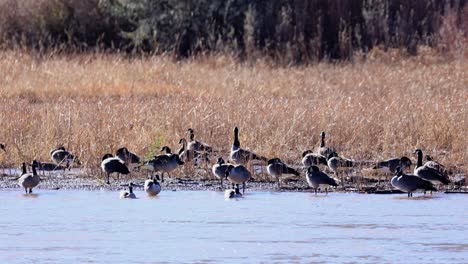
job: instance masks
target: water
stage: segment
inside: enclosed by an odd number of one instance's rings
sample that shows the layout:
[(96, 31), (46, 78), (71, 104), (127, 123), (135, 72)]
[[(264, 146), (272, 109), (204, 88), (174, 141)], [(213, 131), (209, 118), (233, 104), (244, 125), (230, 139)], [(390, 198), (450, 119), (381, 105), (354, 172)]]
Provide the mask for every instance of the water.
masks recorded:
[(466, 263), (468, 256), (468, 217), (466, 207), (468, 196), (461, 194), (436, 194), (432, 197), (407, 199), (404, 195), (373, 195), (332, 193), (327, 196), (307, 193), (283, 193), (253, 192), (238, 200), (224, 200), (222, 192), (200, 191), (163, 191), (157, 198), (147, 198), (142, 191), (136, 191), (137, 200), (119, 200), (118, 192), (102, 191), (60, 191), (36, 190), (37, 195), (27, 197), (19, 190), (1, 190), (0, 195), (0, 263), (119, 263), (216, 262), (245, 263), (249, 262), (358, 263)]

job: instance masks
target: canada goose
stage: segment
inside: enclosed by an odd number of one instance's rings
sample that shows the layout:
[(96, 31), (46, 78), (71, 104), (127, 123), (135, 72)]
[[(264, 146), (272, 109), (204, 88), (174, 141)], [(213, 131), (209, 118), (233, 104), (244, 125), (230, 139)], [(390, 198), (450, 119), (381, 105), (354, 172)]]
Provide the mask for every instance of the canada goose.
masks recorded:
[(136, 199), (136, 195), (133, 192), (133, 188), (134, 184), (133, 183), (129, 183), (128, 186), (128, 190), (129, 191), (125, 190), (120, 191), (120, 199)]
[(193, 161), (195, 165), (199, 165), (201, 162), (206, 161), (204, 162), (209, 162), (209, 154), (205, 152), (200, 152), (192, 149), (188, 149), (187, 146), (187, 142), (185, 138), (180, 138), (179, 143), (181, 146), (178, 151), (178, 155), (180, 156), (181, 160), (189, 162)]
[(229, 189), (225, 190), (225, 194), (224, 195), (225, 199), (242, 198), (242, 194), (241, 194), (238, 186), (234, 189)]
[(239, 137), (238, 136), (239, 130), (236, 126), (234, 129), (234, 140), (233, 144), (231, 148), (230, 157), (231, 161), (236, 164), (245, 164), (252, 160), (261, 160), (266, 162), (268, 159), (262, 156), (258, 156), (258, 155), (250, 151), (241, 148), (240, 145)]
[(110, 174), (114, 173), (125, 174), (129, 174), (130, 172), (124, 161), (117, 157), (112, 156), (112, 154), (105, 154), (102, 159), (101, 166), (102, 170), (107, 174), (107, 184), (110, 184), (109, 180), (110, 176)]
[(334, 150), (330, 148), (325, 146), (325, 133), (323, 130), (320, 135), (321, 135), (321, 143), (319, 148), (318, 149), (317, 153), (321, 155), (326, 157), (333, 152), (334, 152)]
[(408, 192), (408, 197), (412, 197), (412, 193), (417, 190), (423, 190), (425, 194), (426, 190), (433, 191), (437, 191), (437, 190), (432, 183), (421, 178), (415, 175), (408, 175), (403, 173), (403, 168), (398, 166), (397, 170), (397, 174), (391, 180), (391, 185), (401, 191)]
[(299, 177), (300, 173), (299, 172), (283, 163), (279, 158), (274, 158), (269, 160), (268, 159), (268, 163), (267, 170), (268, 174), (276, 178), (278, 182), (278, 187), (280, 187), (280, 177), (284, 174), (292, 174)]
[(386, 173), (397, 173), (396, 169), (397, 167), (410, 168), (412, 164), (411, 160), (407, 157), (403, 156), (404, 157), (390, 159), (377, 162), (377, 163), (374, 167), (374, 169), (381, 169)]
[(445, 177), (448, 177), (448, 172), (445, 166), (436, 161), (433, 160), (431, 156), (427, 155), (425, 156), (426, 160), (426, 163), (423, 165), (425, 166), (433, 168), (437, 170), (442, 173)]
[(37, 170), (48, 171), (58, 171), (62, 170), (64, 171), (68, 168), (65, 166), (61, 166), (54, 163), (48, 162), (37, 162)]
[(37, 161), (33, 159), (32, 166), (32, 173), (26, 173), (26, 165), (24, 162), (22, 165), (22, 174), (20, 178), (18, 179), (19, 185), (21, 185), (25, 190), (26, 194), (31, 193), (32, 193), (32, 189), (38, 185), (40, 181), (40, 178), (36, 171), (37, 165)]
[(159, 179), (159, 175), (155, 175), (157, 176), (152, 176), (151, 179), (145, 181), (144, 185), (144, 189), (146, 193), (150, 196), (155, 196), (159, 194), (161, 190), (161, 186), (158, 181)]
[(154, 158), (150, 160), (144, 162), (143, 166), (151, 171), (156, 172), (162, 172), (161, 177), (161, 181), (164, 182), (164, 173), (168, 173), (167, 174), (175, 169), (180, 165), (184, 165), (184, 163), (177, 154), (161, 154), (163, 155), (154, 156)]
[(314, 153), (310, 150), (306, 150), (306, 151), (302, 153), (302, 164), (307, 168), (314, 165), (318, 165), (322, 164), (327, 166), (327, 159), (325, 156), (315, 153)]
[(325, 188), (326, 193), (328, 194), (328, 187), (331, 186), (338, 186), (338, 185), (335, 180), (325, 173), (320, 171), (318, 167), (314, 165), (308, 168), (306, 174), (306, 179), (309, 186), (314, 189), (315, 194), (317, 193), (317, 189), (320, 188)]
[(245, 192), (245, 182), (249, 180), (251, 177), (251, 173), (242, 165), (232, 166), (234, 165), (229, 165), (227, 169), (226, 170), (225, 176), (231, 183), (234, 190), (234, 185), (236, 185), (238, 189), (239, 188), (239, 184), (243, 183), (243, 195)]
[(187, 145), (187, 149), (201, 152), (205, 151), (208, 152), (212, 152), (212, 147), (206, 144), (199, 141), (194, 140), (194, 130), (191, 128), (190, 127), (187, 131), (189, 134), (189, 138), (190, 140)]
[(81, 165), (80, 164), (79, 160), (62, 146), (56, 149), (51, 150), (50, 152), (51, 160), (58, 165), (66, 165), (70, 169), (72, 168), (70, 167), (72, 163), (76, 163), (77, 165)]
[(140, 162), (140, 157), (133, 153), (129, 151), (126, 147), (121, 147), (123, 148), (119, 148), (116, 152), (116, 154), (115, 156), (122, 160), (126, 165), (130, 165), (139, 164)]
[(212, 172), (220, 181), (221, 188), (223, 188), (223, 178), (225, 178), (226, 171), (231, 164), (226, 164), (223, 158), (221, 157), (219, 157), (217, 163), (212, 166)]
[[(337, 156), (339, 155), (335, 152), (331, 152), (328, 156), (327, 164), (328, 166), (335, 174), (338, 178), (338, 173), (340, 169), (345, 168), (350, 168), (354, 166), (354, 161)], [(344, 189), (344, 180), (343, 176), (341, 176), (341, 181)]]
[(433, 183), (435, 183), (439, 182), (445, 185), (449, 184), (449, 182), (448, 178), (439, 171), (438, 170), (428, 166), (426, 166), (422, 164), (422, 160), (423, 154), (421, 149), (416, 149), (414, 153), (417, 154), (417, 164), (415, 169), (414, 170), (414, 174), (419, 177), (423, 179), (427, 180)]

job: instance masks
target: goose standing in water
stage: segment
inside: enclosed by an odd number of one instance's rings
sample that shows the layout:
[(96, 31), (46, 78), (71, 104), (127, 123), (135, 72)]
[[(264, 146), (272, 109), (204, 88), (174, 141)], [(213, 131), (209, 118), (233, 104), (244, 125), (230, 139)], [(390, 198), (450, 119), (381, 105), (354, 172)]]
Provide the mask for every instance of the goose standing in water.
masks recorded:
[(278, 158), (274, 158), (269, 160), (268, 159), (268, 163), (267, 170), (268, 174), (276, 178), (278, 182), (278, 187), (280, 187), (280, 177), (284, 174), (291, 174), (299, 177), (300, 173), (298, 171), (290, 167), (285, 164)]
[(123, 174), (125, 175), (130, 173), (130, 172), (124, 161), (117, 157), (112, 156), (112, 154), (105, 154), (102, 159), (101, 165), (102, 171), (106, 173), (107, 175), (107, 184), (110, 184), (109, 177), (110, 179), (110, 174), (114, 173)]
[(328, 194), (328, 187), (331, 186), (338, 186), (338, 185), (335, 180), (323, 172), (321, 172), (317, 166), (313, 165), (308, 168), (306, 174), (306, 179), (309, 186), (314, 189), (315, 194), (317, 194), (317, 189), (321, 188), (325, 188), (326, 194)]
[(164, 182), (164, 173), (168, 174), (179, 166), (184, 165), (184, 163), (177, 154), (164, 154), (156, 156), (154, 158), (145, 162), (144, 162), (143, 166), (153, 172), (161, 172), (161, 181)]
[(243, 149), (240, 147), (240, 143), (238, 135), (239, 134), (239, 130), (236, 126), (234, 129), (234, 140), (233, 144), (231, 148), (230, 157), (231, 161), (235, 164), (240, 164), (244, 165), (248, 163), (249, 161), (254, 160), (259, 160), (267, 162), (269, 160), (268, 159), (262, 156), (260, 156), (250, 151)]
[(419, 190), (423, 190), (425, 195), (425, 191), (437, 191), (437, 190), (432, 183), (419, 177), (415, 175), (408, 175), (403, 173), (403, 168), (399, 167), (397, 169), (397, 174), (391, 180), (391, 185), (399, 190), (404, 192), (408, 192), (408, 197), (412, 197), (414, 191)]
[(136, 186), (132, 183), (129, 183), (128, 186), (128, 190), (129, 191), (125, 190), (120, 191), (120, 199), (136, 199), (136, 195), (133, 192), (133, 186)]
[(241, 194), (238, 186), (237, 185), (235, 189), (229, 189), (225, 190), (225, 194), (224, 195), (225, 199), (242, 198), (242, 194)]
[(189, 134), (189, 138), (190, 140), (187, 145), (187, 150), (191, 150), (201, 152), (211, 152), (213, 151), (212, 147), (206, 144), (199, 141), (196, 141), (194, 138), (194, 130), (191, 128), (190, 127), (187, 131)]
[(215, 176), (217, 178), (220, 180), (220, 185), (222, 189), (223, 187), (223, 178), (225, 178), (226, 172), (226, 171), (231, 164), (226, 164), (223, 158), (221, 157), (219, 157), (217, 163), (212, 166), (212, 172)]
[(449, 179), (438, 170), (432, 167), (427, 166), (422, 164), (422, 160), (423, 154), (421, 149), (416, 149), (414, 153), (417, 154), (417, 164), (415, 169), (414, 170), (414, 174), (419, 177), (423, 179), (431, 182), (434, 184), (442, 183), (441, 184), (445, 185), (449, 184)]
[(245, 184), (251, 177), (251, 173), (242, 165), (232, 166), (234, 165), (229, 165), (227, 169), (226, 170), (225, 177), (229, 180), (232, 185), (232, 189), (234, 189), (234, 184), (238, 188), (239, 188), (239, 184), (243, 184), (243, 195), (245, 192)]
[(144, 184), (144, 189), (146, 193), (150, 196), (155, 196), (159, 194), (161, 190), (161, 186), (158, 181), (160, 179), (158, 174), (154, 176), (152, 176), (150, 180), (146, 180)]
[(325, 157), (328, 157), (334, 150), (328, 147), (326, 147), (325, 142), (325, 133), (323, 130), (320, 135), (321, 135), (321, 143), (319, 148), (318, 149), (317, 153)]
[(302, 153), (302, 164), (307, 168), (314, 165), (319, 165), (321, 164), (327, 166), (327, 159), (325, 156), (315, 153), (310, 150), (306, 150), (306, 151)]
[(66, 165), (70, 170), (72, 164), (75, 163), (80, 166), (80, 164), (79, 160), (62, 146), (56, 149), (51, 150), (50, 153), (51, 159), (55, 164), (60, 165)]
[(140, 157), (136, 155), (136, 154), (129, 151), (126, 147), (122, 147), (117, 150), (115, 156), (122, 160), (128, 166), (135, 166), (135, 165), (140, 163)]
[(37, 161), (33, 159), (32, 166), (32, 173), (27, 173), (26, 169), (26, 165), (24, 162), (22, 165), (22, 174), (20, 178), (18, 179), (19, 185), (21, 185), (25, 190), (26, 194), (31, 193), (32, 193), (32, 189), (38, 185), (40, 181), (40, 178), (36, 171), (37, 165)]

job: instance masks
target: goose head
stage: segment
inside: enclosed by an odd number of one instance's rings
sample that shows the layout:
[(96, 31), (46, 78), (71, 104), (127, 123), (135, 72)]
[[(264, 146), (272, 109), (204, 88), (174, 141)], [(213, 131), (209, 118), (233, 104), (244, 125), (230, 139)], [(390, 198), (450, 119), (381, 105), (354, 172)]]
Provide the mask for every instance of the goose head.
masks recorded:
[(329, 154), (327, 158), (328, 159), (330, 159), (334, 157), (339, 157), (337, 153), (335, 152), (333, 152)]
[(304, 157), (309, 154), (314, 152), (311, 150), (307, 150), (302, 153), (302, 157)]
[(426, 155), (425, 157), (426, 161), (432, 161), (433, 160), (431, 156), (430, 155)]
[(402, 166), (408, 168), (412, 165), (412, 164), (411, 160), (407, 157), (403, 156), (400, 160), (400, 166)]
[(161, 150), (161, 152), (166, 152), (166, 154), (171, 154), (172, 153), (171, 149), (167, 146), (163, 146)]
[(185, 138), (180, 138), (179, 142), (177, 143), (180, 144), (185, 144), (187, 142)]
[(5, 144), (1, 143), (0, 144), (0, 149), (4, 151), (5, 152), (6, 152), (6, 148)]
[(224, 159), (221, 157), (219, 157), (217, 161), (217, 164), (221, 165), (225, 163)]
[(123, 148), (119, 148), (116, 152), (117, 157), (118, 156), (121, 155), (125, 155), (125, 156), (129, 154), (129, 150), (125, 147), (121, 147)]
[(313, 165), (314, 166), (310, 166), (307, 170), (308, 173), (317, 172), (319, 172), (319, 168), (317, 166)]
[(268, 165), (276, 163), (282, 163), (282, 161), (278, 158), (274, 158), (267, 161)]
[(114, 156), (112, 154), (108, 153), (106, 154), (102, 157), (102, 161), (104, 161), (106, 159), (111, 158)]
[(420, 149), (415, 149), (414, 154), (420, 155), (421, 154), (422, 156), (422, 150)]

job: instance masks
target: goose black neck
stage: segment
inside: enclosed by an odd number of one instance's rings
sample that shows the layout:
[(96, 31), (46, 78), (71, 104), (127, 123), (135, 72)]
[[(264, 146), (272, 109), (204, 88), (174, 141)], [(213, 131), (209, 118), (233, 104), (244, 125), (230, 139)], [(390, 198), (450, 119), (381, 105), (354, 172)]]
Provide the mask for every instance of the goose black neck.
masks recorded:
[(22, 175), (23, 175), (27, 173), (26, 164), (24, 163), (22, 163)]
[(130, 194), (133, 193), (133, 187), (131, 186), (129, 186), (129, 192)]
[(34, 176), (38, 175), (37, 174), (36, 168), (36, 164), (33, 164), (32, 167), (32, 171)]
[(326, 134), (322, 133), (321, 138), (321, 142), (320, 147), (325, 147), (325, 135)]
[(422, 156), (423, 156), (421, 151), (418, 151), (417, 154), (418, 155), (417, 159), (417, 163), (416, 168), (418, 168), (422, 166)]
[(194, 132), (192, 131), (190, 131), (190, 141), (194, 141)]
[(240, 146), (240, 142), (238, 136), (238, 130), (235, 130), (234, 133), (234, 142), (233, 144), (234, 146), (239, 148)]

